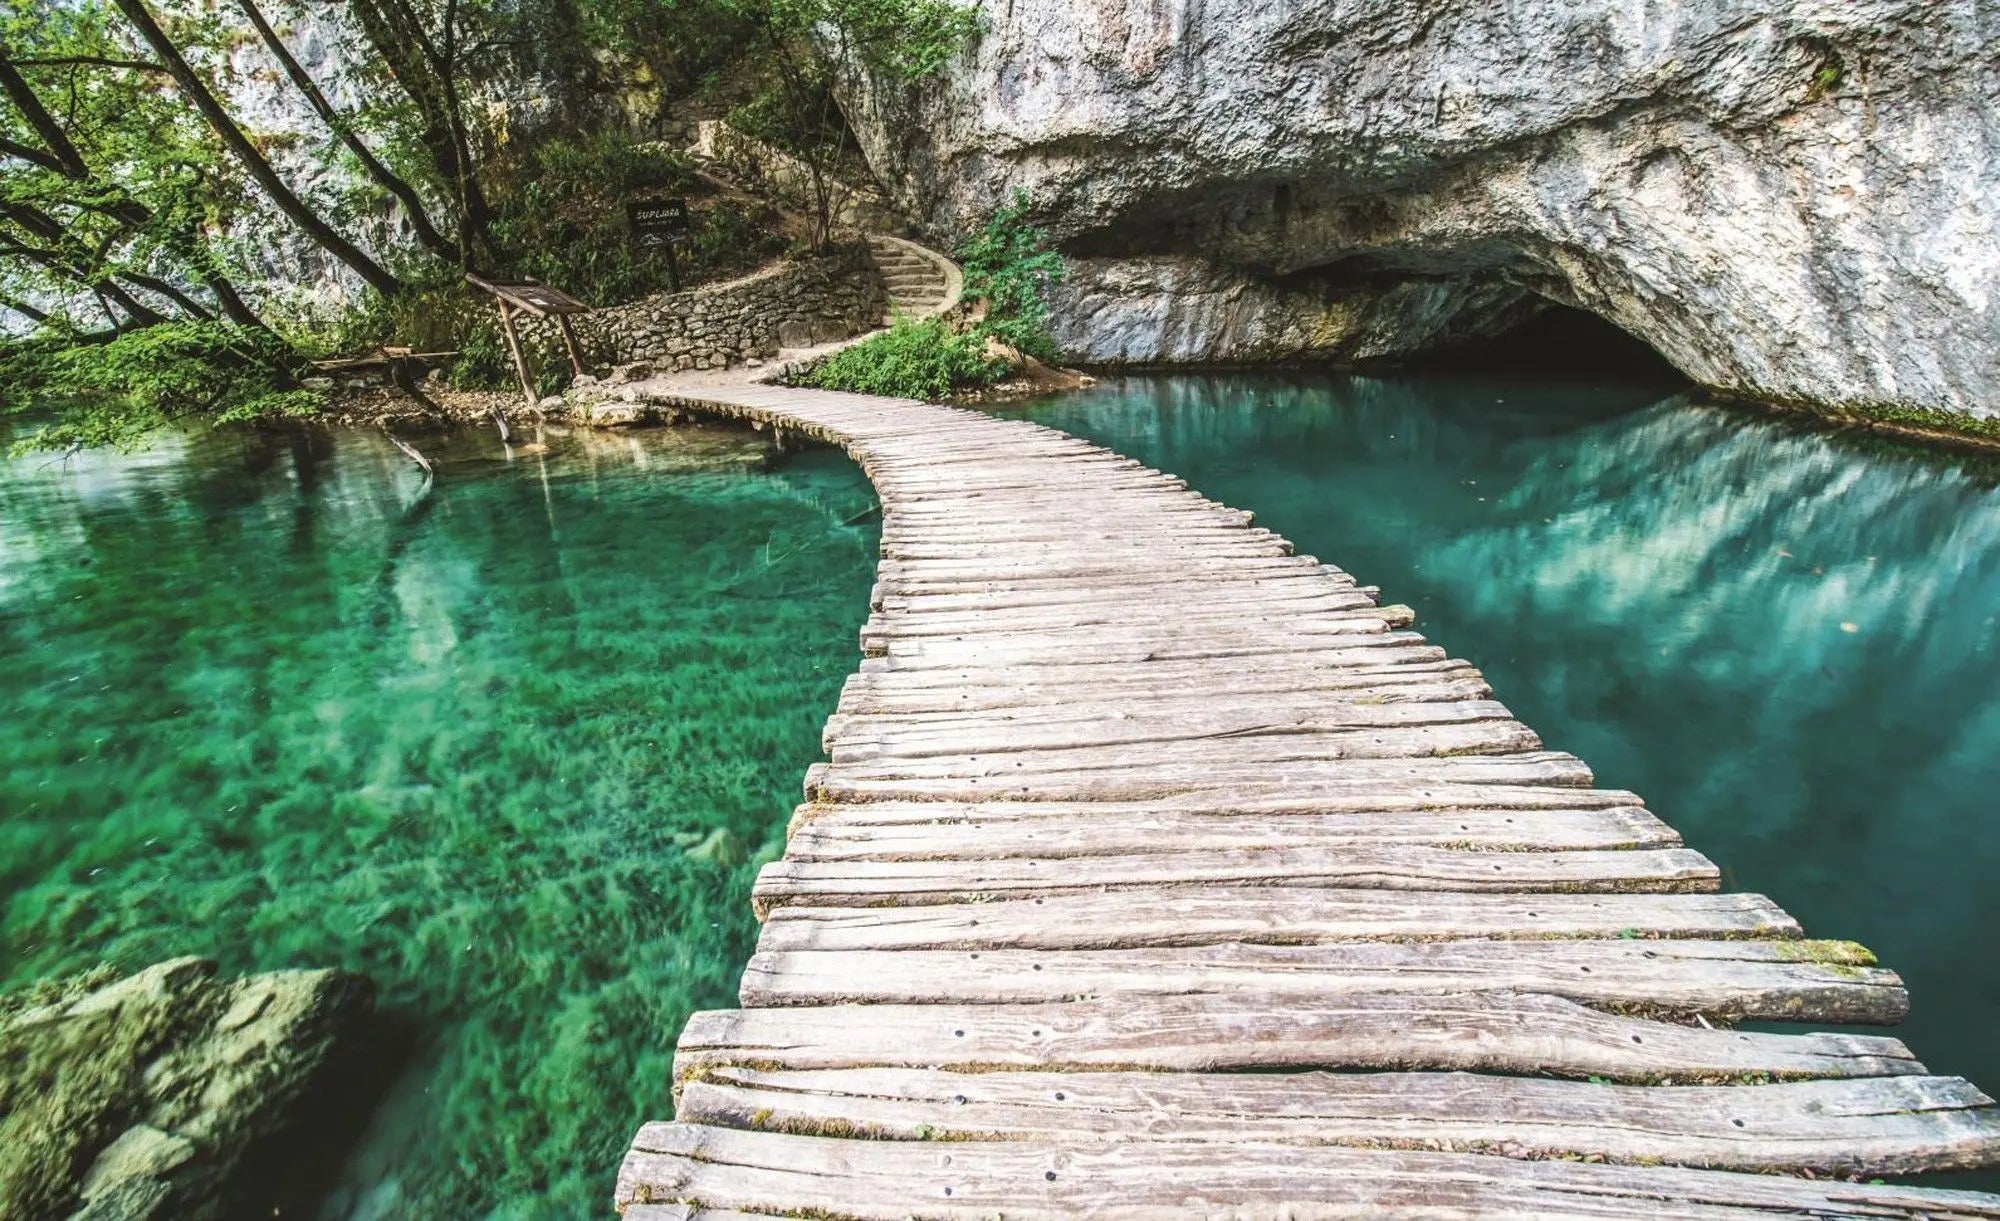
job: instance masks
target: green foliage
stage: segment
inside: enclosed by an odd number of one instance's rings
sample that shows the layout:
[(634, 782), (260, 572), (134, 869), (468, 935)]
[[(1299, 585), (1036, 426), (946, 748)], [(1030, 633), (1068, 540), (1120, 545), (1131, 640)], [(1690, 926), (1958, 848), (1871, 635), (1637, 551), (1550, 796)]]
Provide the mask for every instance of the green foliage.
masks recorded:
[[(504, 248), (517, 252), (512, 270), (557, 286), (595, 304), (625, 302), (670, 287), (668, 263), (662, 252), (639, 250), (630, 240), (624, 210), (626, 198), (645, 192), (687, 197), (707, 190), (684, 155), (659, 144), (634, 144), (626, 131), (611, 129), (582, 134), (555, 134), (538, 139), (496, 167), (494, 234)], [(682, 246), (679, 260), (683, 286), (746, 271), (784, 251), (778, 215), (766, 206), (713, 197), (695, 206), (690, 240)]]
[(794, 40), (821, 38), (830, 44), (830, 61), (856, 56), (872, 68), (904, 81), (917, 81), (940, 71), (982, 28), (978, 11), (950, 0), (749, 0), (742, 6), (761, 15), (761, 23), (776, 37)]
[(1017, 189), (1007, 204), (1001, 207), (981, 230), (963, 244), (957, 254), (964, 271), (966, 297), (986, 302), (986, 315), (976, 332), (998, 339), (1024, 353), (1044, 361), (1054, 361), (1059, 355), (1047, 325), (1048, 309), (1044, 296), (1047, 287), (1061, 280), (1064, 270), (1060, 255), (1050, 247), (1047, 232), (1029, 223), (1031, 202), (1025, 191)]
[(756, 71), (760, 85), (751, 99), (730, 114), (733, 125), (797, 158), (806, 167), (815, 199), (815, 248), (830, 238), (838, 177), (858, 160), (857, 145), (833, 98), (842, 74), (863, 67), (893, 81), (911, 83), (934, 74), (964, 49), (981, 28), (978, 11), (949, 0), (718, 0), (725, 9), (742, 15), (755, 36), (742, 47), (742, 62)]
[(54, 412), (56, 418), (16, 446), (20, 448), (75, 448), (100, 445), (131, 446), (157, 427), (196, 415), (217, 423), (311, 414), (324, 406), (318, 395), (297, 385), (304, 368), (288, 345), (268, 332), (210, 322), (169, 322), (116, 336), (107, 342), (56, 347), (46, 344), (16, 344), (0, 355), (0, 368), (14, 388), (4, 410)]
[[(90, 332), (155, 312), (184, 313), (156, 285), (194, 291), (226, 265), (230, 251), (213, 235), (240, 212), (247, 196), (237, 167), (222, 155), (202, 123), (155, 72), (113, 65), (140, 62), (122, 20), (103, 0), (50, 4), (43, 0), (0, 0), (0, 52), (16, 62), (27, 87), (62, 135), (58, 145), (16, 104), (0, 105), (0, 137), (25, 154), (0, 158), (0, 291), (11, 299), (36, 299), (58, 329)], [(199, 53), (216, 32), (203, 24), (187, 29), (191, 53)]]
[(892, 328), (831, 356), (802, 378), (803, 384), (829, 390), (936, 401), (948, 398), (955, 392), (990, 386), (1004, 374), (1005, 366), (986, 357), (981, 336), (952, 331), (941, 318), (918, 321), (899, 319)]
[(1816, 64), (1807, 91), (1807, 101), (1817, 102), (1831, 95), (1838, 88), (1845, 76), (1844, 58), (1833, 44), (1823, 39), (1812, 39), (1807, 42), (1806, 49), (1816, 57)]

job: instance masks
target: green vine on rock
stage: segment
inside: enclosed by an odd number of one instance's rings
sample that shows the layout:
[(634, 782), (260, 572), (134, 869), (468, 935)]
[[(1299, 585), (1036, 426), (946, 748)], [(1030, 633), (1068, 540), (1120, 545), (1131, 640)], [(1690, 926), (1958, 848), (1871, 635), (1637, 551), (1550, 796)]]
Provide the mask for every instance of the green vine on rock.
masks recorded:
[(1048, 232), (1030, 223), (1032, 203), (1026, 191), (1017, 187), (1006, 204), (998, 209), (984, 227), (965, 242), (957, 251), (965, 276), (965, 297), (985, 303), (985, 315), (974, 331), (982, 337), (992, 337), (1029, 356), (1050, 363), (1060, 356), (1049, 329), (1046, 290), (1064, 277), (1061, 255), (1051, 247)]

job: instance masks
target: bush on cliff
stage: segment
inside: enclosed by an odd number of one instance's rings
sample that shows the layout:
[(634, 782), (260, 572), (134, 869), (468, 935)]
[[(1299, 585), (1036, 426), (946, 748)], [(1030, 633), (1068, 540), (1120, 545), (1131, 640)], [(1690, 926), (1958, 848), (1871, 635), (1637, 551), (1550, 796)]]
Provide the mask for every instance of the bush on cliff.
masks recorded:
[(1062, 280), (1062, 258), (1051, 246), (1046, 231), (1028, 222), (1032, 204), (1026, 192), (1017, 188), (1010, 199), (957, 251), (965, 276), (965, 298), (984, 303), (985, 315), (975, 330), (1038, 360), (1054, 363), (1060, 356), (1048, 327), (1047, 287)]

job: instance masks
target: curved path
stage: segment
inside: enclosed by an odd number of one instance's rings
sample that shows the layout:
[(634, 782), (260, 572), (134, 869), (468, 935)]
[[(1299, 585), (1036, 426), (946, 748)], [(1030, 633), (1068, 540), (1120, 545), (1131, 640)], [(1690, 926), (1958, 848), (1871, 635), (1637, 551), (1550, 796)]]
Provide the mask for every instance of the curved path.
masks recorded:
[(847, 448), (874, 481), (885, 511), (880, 569), (859, 672), (846, 685), (783, 858), (755, 886), (763, 930), (734, 1011), (696, 1014), (678, 1044), (678, 1121), (642, 1128), (620, 1171), (616, 1199), (630, 1221), (740, 1212), (792, 1216), (1063, 1216), (1096, 1211), (1308, 1216), (1407, 1213), (1698, 1217), (1820, 1215), (2000, 1217), (2000, 1198), (1840, 1181), (2000, 1162), (2000, 1110), (1964, 1080), (1930, 1076), (1898, 1040), (1845, 1033), (1737, 1033), (1735, 1019), (1892, 1024), (1907, 1008), (1902, 982), (1852, 943), (1813, 942), (1768, 898), (1719, 892), (1718, 870), (1627, 793), (1598, 789), (1582, 760), (1546, 749), (1494, 699), (1478, 672), (1407, 631), (1413, 615), (1168, 476), (1046, 427), (933, 405), (748, 385), (668, 404), (809, 434)]

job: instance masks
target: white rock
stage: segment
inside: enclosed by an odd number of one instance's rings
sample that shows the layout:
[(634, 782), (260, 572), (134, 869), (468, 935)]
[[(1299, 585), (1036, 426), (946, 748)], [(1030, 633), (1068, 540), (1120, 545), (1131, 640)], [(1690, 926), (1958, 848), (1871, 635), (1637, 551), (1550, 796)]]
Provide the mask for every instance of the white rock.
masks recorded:
[(877, 173), (941, 240), (963, 235), (1015, 187), (1025, 187), (1061, 240), (1092, 255), (1057, 302), (1061, 337), (1091, 359), (1218, 359), (1310, 353), (1342, 358), (1417, 347), (1502, 324), (1530, 291), (1593, 311), (1646, 341), (1695, 380), (1772, 398), (1917, 406), (1988, 416), (2000, 413), (2000, 33), (1987, 0), (1537, 0), (1468, 5), (1452, 0), (982, 0), (987, 31), (943, 81), (910, 89), (853, 85), (845, 101)]

